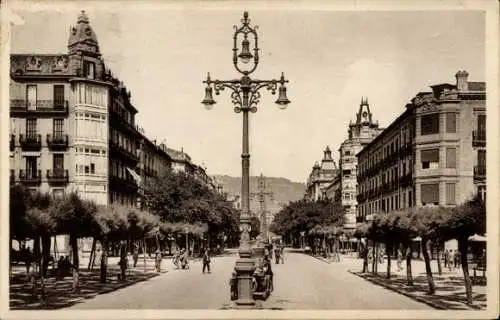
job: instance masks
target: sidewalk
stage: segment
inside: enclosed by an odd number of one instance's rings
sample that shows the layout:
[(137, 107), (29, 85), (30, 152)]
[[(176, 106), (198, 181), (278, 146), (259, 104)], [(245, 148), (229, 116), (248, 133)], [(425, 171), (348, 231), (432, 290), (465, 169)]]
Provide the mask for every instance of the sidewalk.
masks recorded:
[[(378, 265), (378, 272), (376, 276), (371, 273), (361, 273), (363, 260), (361, 259), (355, 259), (358, 266), (349, 270), (349, 272), (375, 284), (386, 288), (438, 309), (447, 310), (481, 310), (486, 308), (486, 285), (474, 285), (472, 289), (473, 291), (473, 305), (469, 306), (466, 302), (465, 288), (462, 270), (458, 268), (454, 270), (450, 271), (443, 266), (442, 275), (439, 275), (437, 271), (437, 261), (431, 261), (431, 267), (435, 284), (435, 295), (430, 295), (427, 293), (428, 289), (427, 279), (425, 269), (425, 264), (423, 260), (412, 260), (412, 271), (414, 286), (408, 286), (406, 279), (406, 262), (403, 260), (403, 270), (397, 271), (397, 260), (391, 260), (391, 279), (386, 279), (387, 262)], [(371, 263), (368, 270), (371, 271)]]
[[(72, 293), (72, 277), (68, 276), (61, 280), (57, 280), (53, 277), (45, 278), (45, 286), (46, 298), (44, 302), (40, 298), (40, 282), (38, 278), (37, 283), (37, 297), (32, 297), (30, 286), (27, 279), (25, 266), (14, 266), (12, 272), (9, 289), (10, 293), (10, 301), (9, 305), (11, 310), (49, 309), (56, 309), (65, 308), (85, 299), (89, 299), (95, 297), (96, 295), (108, 293), (152, 278), (159, 275), (154, 269), (154, 259), (147, 259), (146, 264), (146, 272), (144, 272), (143, 263), (142, 259), (136, 268), (131, 268), (127, 270), (127, 276), (126, 281), (118, 281), (118, 275), (120, 272), (118, 265), (118, 258), (110, 258), (108, 262), (107, 277), (106, 283), (100, 283), (100, 271), (97, 265), (91, 272), (87, 270), (88, 259), (80, 264), (79, 281), (79, 292)], [(173, 268), (168, 266), (167, 262), (172, 262), (163, 260), (162, 265), (162, 274)]]

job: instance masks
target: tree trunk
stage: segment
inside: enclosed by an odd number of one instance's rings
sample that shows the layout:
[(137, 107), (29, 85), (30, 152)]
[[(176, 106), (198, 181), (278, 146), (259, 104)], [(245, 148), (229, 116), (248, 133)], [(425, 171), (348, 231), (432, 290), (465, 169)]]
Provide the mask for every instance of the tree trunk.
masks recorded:
[(50, 251), (50, 236), (46, 235), (45, 235), (41, 237), (42, 247), (42, 270), (41, 270), (44, 277), (46, 277), (49, 263)]
[(437, 256), (438, 274), (441, 275), (442, 275), (441, 255), (442, 251), (441, 250), (442, 247), (441, 242), (438, 242), (437, 251)]
[(78, 242), (78, 238), (74, 235), (70, 235), (70, 241), (72, 254), (73, 274), (73, 280), (72, 289), (75, 293), (78, 289), (79, 283), (79, 261)]
[(93, 261), (95, 257), (96, 244), (96, 240), (94, 237), (93, 240), (90, 254), (89, 258), (88, 269), (90, 271), (93, 265)]
[(386, 244), (387, 263), (387, 279), (390, 279), (391, 273), (391, 264), (392, 246), (388, 244)]
[(406, 245), (406, 269), (407, 279), (407, 283), (409, 286), (413, 286), (414, 285), (412, 275), (412, 267), (411, 263), (413, 251), (413, 248), (411, 243), (407, 244)]
[(143, 257), (144, 269), (145, 274), (147, 270), (146, 261), (146, 241), (144, 237), (142, 242), (143, 248)]
[(361, 272), (366, 273), (368, 272), (368, 253), (369, 255), (368, 247), (368, 243), (366, 243), (366, 246), (363, 246), (363, 271)]
[(421, 249), (424, 258), (426, 271), (429, 289), (428, 287), (428, 293), (432, 295), (435, 293), (435, 285), (433, 277), (430, 263), (429, 250), (429, 243), (430, 241), (426, 238), (422, 237), (422, 251)]
[(467, 256), (468, 246), (468, 238), (466, 237), (462, 237), (458, 239), (458, 243), (461, 261), (461, 264), (463, 272), (465, 285), (466, 294), (467, 302), (468, 305), (472, 305), (473, 302), (472, 297), (473, 292), (472, 291), (472, 284), (469, 273), (468, 268), (468, 260)]
[(106, 282), (107, 274), (107, 264), (108, 246), (108, 242), (107, 240), (104, 236), (101, 240), (101, 252), (102, 250), (100, 265), (100, 280), (101, 284)]
[(372, 248), (372, 274), (375, 275), (376, 269), (375, 270), (376, 260), (376, 245), (375, 241), (373, 241)]

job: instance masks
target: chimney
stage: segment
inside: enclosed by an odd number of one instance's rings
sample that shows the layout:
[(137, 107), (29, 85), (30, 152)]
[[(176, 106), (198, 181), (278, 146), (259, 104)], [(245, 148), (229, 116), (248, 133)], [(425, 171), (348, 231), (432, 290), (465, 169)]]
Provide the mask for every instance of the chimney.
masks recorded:
[(463, 70), (465, 71), (458, 71), (455, 76), (456, 78), (456, 84), (457, 90), (460, 92), (469, 90), (468, 89), (468, 75), (467, 71)]

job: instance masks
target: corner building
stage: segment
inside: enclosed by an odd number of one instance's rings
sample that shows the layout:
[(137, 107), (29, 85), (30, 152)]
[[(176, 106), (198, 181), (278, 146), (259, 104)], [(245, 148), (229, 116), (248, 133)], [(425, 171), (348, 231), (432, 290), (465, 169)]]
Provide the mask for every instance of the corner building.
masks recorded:
[(171, 159), (164, 146), (159, 146), (147, 139), (134, 120), (137, 109), (131, 104), (131, 95), (120, 80), (113, 76), (110, 70), (106, 68), (100, 52), (96, 35), (90, 25), (88, 17), (83, 11), (77, 18), (77, 24), (70, 28), (66, 54), (12, 54), (10, 58), (10, 185), (20, 183), (30, 190), (39, 190), (58, 198), (69, 192), (77, 192), (81, 197), (102, 205), (117, 203), (130, 206), (137, 205), (140, 177), (155, 176), (171, 166)]
[(358, 220), (363, 221), (370, 220), (373, 214), (412, 207), (433, 205), (454, 206), (468, 199), (478, 193), (484, 198), (486, 194), (486, 100), (485, 83), (469, 81), (467, 71), (458, 71), (455, 84), (444, 83), (431, 86), (431, 91), (418, 93), (406, 106), (406, 110), (369, 144), (357, 154), (358, 162)]
[(344, 209), (344, 217), (343, 230), (352, 230), (356, 228), (357, 218), (356, 220), (357, 204), (357, 168), (358, 166), (356, 154), (373, 140), (383, 129), (379, 127), (378, 122), (375, 122), (367, 99), (362, 99), (357, 113), (355, 123), (350, 122), (348, 130), (348, 138), (340, 145), (339, 152), (340, 197), (338, 196)]

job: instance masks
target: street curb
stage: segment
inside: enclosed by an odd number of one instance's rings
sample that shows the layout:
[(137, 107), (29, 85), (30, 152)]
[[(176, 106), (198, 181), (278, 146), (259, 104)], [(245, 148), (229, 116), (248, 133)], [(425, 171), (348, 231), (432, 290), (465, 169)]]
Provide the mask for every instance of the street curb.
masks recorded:
[(304, 254), (314, 258), (318, 260), (322, 261), (326, 263), (330, 264), (333, 263), (329, 261), (324, 258), (318, 256), (314, 256), (314, 255), (308, 253), (302, 252), (302, 254)]
[[(356, 272), (349, 270), (348, 271), (348, 272), (363, 279), (372, 283), (378, 285), (394, 292), (405, 296), (414, 300), (418, 302), (423, 303), (432, 307), (439, 310), (448, 310), (448, 309), (440, 305), (440, 304), (429, 301), (423, 298), (412, 295), (405, 292), (399, 291), (395, 289), (381, 281), (378, 281), (374, 279), (365, 277), (362, 275)], [(482, 310), (480, 307), (464, 305), (467, 307), (476, 310)], [(467, 310), (463, 310), (461, 311), (465, 311)]]
[(106, 289), (100, 292), (93, 296), (97, 296), (102, 294), (106, 294), (112, 292), (117, 291), (124, 288), (149, 280), (160, 275), (161, 274), (163, 274), (163, 272), (161, 273), (151, 274), (137, 281), (129, 283), (123, 283), (118, 286), (114, 288)]

